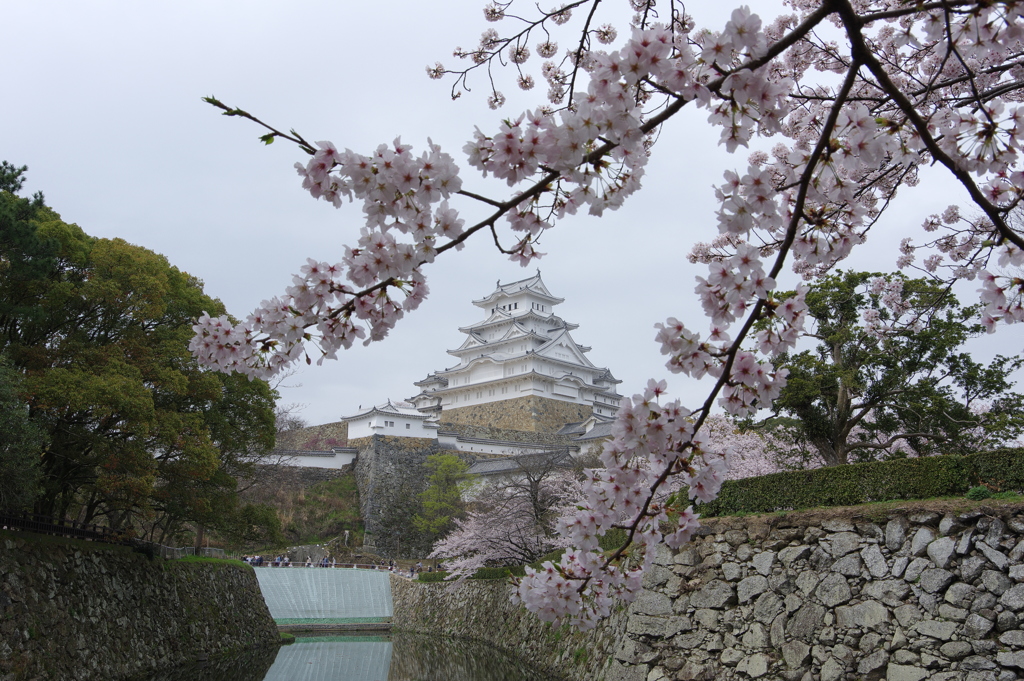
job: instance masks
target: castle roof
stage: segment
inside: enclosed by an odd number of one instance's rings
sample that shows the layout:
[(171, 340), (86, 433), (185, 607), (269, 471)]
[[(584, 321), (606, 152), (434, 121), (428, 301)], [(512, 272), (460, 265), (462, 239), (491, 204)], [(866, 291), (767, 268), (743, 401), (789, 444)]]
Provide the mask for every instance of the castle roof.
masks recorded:
[(396, 415), (408, 418), (423, 419), (430, 418), (430, 415), (422, 412), (415, 408), (411, 403), (403, 401), (393, 401), (389, 399), (384, 403), (362, 410), (351, 416), (342, 417), (342, 421), (346, 422), (365, 417), (377, 413), (391, 415)]
[(499, 280), (494, 291), (483, 298), (473, 301), (473, 304), (479, 307), (486, 308), (493, 306), (500, 300), (525, 292), (532, 295), (530, 297), (541, 300), (552, 306), (564, 302), (564, 299), (553, 296), (544, 284), (539, 271), (532, 277), (503, 285)]

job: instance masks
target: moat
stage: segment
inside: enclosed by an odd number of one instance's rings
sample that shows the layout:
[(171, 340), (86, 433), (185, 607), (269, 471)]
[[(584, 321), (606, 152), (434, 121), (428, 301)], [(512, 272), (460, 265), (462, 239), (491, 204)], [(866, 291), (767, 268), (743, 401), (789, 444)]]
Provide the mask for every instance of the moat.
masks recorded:
[(458, 640), (403, 633), (379, 635), (369, 632), (365, 635), (328, 636), (298, 636), (294, 644), (273, 648), (256, 649), (236, 656), (169, 670), (153, 675), (139, 677), (138, 681), (192, 681), (198, 677), (208, 681), (360, 681), (446, 680), (455, 681), (559, 681), (554, 677), (545, 675), (487, 645)]

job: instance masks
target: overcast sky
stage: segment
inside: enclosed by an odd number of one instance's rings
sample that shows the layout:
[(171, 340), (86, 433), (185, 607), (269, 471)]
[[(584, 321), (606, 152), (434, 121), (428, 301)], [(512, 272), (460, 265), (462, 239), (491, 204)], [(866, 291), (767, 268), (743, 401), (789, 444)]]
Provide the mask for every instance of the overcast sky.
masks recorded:
[[(165, 255), (172, 264), (204, 280), (207, 293), (221, 299), (233, 315), (244, 318), (262, 300), (281, 294), (307, 257), (339, 262), (343, 244), (356, 241), (361, 220), (359, 203), (336, 209), (305, 194), (292, 166), (303, 154), (283, 141), (264, 148), (254, 123), (222, 116), (199, 98), (211, 94), (282, 129), (295, 128), (308, 140), (329, 140), (364, 154), (399, 135), (419, 152), (430, 137), (455, 157), (472, 189), (500, 198), (509, 195), (505, 183), (472, 179), (461, 151), (476, 125), (494, 132), (501, 118), (541, 103), (543, 88), (519, 97), (509, 81), (500, 87), (510, 99), (502, 113), (488, 110), (483, 80), (472, 94), (452, 102), (447, 82), (427, 80), (424, 67), (439, 60), (453, 67), (452, 48), (474, 46), (485, 24), (478, 1), (356, 3), (344, 1), (112, 2), (4, 0), (0, 36), (6, 58), (0, 158), (29, 167), (27, 191), (44, 190), (49, 205), (93, 236), (122, 238)], [(707, 328), (693, 294), (694, 277), (704, 270), (685, 261), (693, 242), (711, 240), (715, 231), (713, 186), (728, 168), (745, 167), (747, 152), (728, 156), (702, 111), (689, 111), (673, 119), (656, 148), (641, 191), (620, 210), (599, 219), (581, 215), (562, 222), (543, 239), (539, 267), (550, 290), (567, 301), (556, 312), (580, 326), (573, 337), (593, 349), (589, 358), (621, 379), (620, 393), (633, 394), (650, 378), (666, 375), (654, 338), (653, 324), (675, 315), (697, 330)], [(432, 294), (417, 312), (404, 319), (386, 341), (344, 353), (341, 360), (307, 368), (286, 382), (282, 401), (306, 405), (302, 414), (311, 423), (331, 422), (363, 405), (416, 394), (414, 382), (457, 361), (445, 352), (463, 342), (459, 329), (483, 317), (470, 301), (492, 292), (497, 280), (507, 282), (533, 275), (498, 253), (483, 232), (464, 249), (425, 268)], [(927, 173), (920, 187), (903, 191), (887, 217), (849, 265), (861, 269), (892, 269), (899, 238), (917, 233), (921, 220), (959, 197), (956, 187)], [(1021, 352), (1021, 328), (1012, 327), (973, 346), (980, 357)], [(723, 3), (693, 2), (688, 7), (699, 25), (720, 28), (728, 15)], [(669, 381), (673, 393), (698, 399), (700, 386), (677, 378)], [(600, 23), (626, 16), (624, 0), (615, 0)], [(471, 218), (476, 207), (460, 205)]]

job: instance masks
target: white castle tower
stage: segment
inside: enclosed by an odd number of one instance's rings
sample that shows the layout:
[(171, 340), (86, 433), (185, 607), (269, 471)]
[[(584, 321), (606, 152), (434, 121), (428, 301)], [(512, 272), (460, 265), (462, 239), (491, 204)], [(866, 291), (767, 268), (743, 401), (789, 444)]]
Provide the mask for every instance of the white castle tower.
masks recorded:
[[(566, 322), (554, 313), (554, 308), (564, 301), (547, 290), (538, 271), (534, 277), (506, 284), (498, 283), (494, 292), (472, 303), (485, 311), (485, 319), (459, 330), (467, 336), (461, 347), (447, 351), (460, 361), (455, 366), (432, 373), (415, 384), (422, 391), (408, 400), (422, 412), (442, 412), (441, 421), (466, 408), (529, 397), (534, 412), (548, 400), (580, 406), (564, 413), (582, 414), (588, 411), (600, 420), (614, 416), (621, 400), (615, 389), (618, 382), (606, 368), (596, 366), (585, 357), (590, 348), (578, 344), (570, 335), (579, 325)], [(475, 421), (487, 413), (475, 408)]]

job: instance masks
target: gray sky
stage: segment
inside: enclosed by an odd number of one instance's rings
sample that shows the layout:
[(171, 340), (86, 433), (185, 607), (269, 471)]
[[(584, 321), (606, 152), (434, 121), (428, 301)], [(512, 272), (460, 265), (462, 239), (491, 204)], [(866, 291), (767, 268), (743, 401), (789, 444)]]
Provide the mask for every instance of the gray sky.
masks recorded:
[[(4, 87), (8, 101), (0, 116), (0, 158), (29, 166), (27, 190), (44, 190), (50, 206), (94, 236), (124, 239), (166, 255), (172, 264), (204, 280), (207, 293), (223, 300), (232, 314), (244, 318), (260, 301), (282, 293), (307, 257), (338, 262), (345, 243), (355, 242), (362, 218), (359, 203), (336, 209), (305, 194), (292, 166), (305, 155), (282, 141), (263, 147), (255, 124), (222, 116), (199, 98), (211, 94), (282, 129), (296, 128), (307, 140), (329, 140), (364, 154), (400, 135), (419, 152), (430, 136), (457, 160), (469, 188), (501, 199), (509, 194), (505, 184), (472, 177), (461, 150), (475, 127), (495, 132), (501, 118), (540, 104), (543, 87), (520, 97), (509, 80), (500, 87), (510, 100), (500, 113), (486, 108), (484, 81), (478, 76), (474, 93), (452, 102), (448, 81), (429, 81), (423, 67), (438, 60), (453, 67), (452, 48), (474, 46), (485, 24), (477, 1), (356, 3), (335, 1), (249, 2), (105, 2), (4, 0), (0, 39), (8, 59)], [(573, 336), (593, 349), (589, 358), (621, 379), (620, 393), (633, 394), (650, 378), (667, 375), (654, 340), (653, 324), (675, 315), (698, 331), (707, 328), (692, 289), (703, 269), (685, 261), (692, 244), (715, 236), (714, 189), (725, 169), (745, 166), (747, 151), (728, 156), (702, 111), (688, 111), (670, 122), (648, 166), (644, 189), (619, 210), (599, 219), (581, 215), (561, 222), (542, 242), (539, 266), (551, 291), (567, 300), (557, 312), (580, 327)], [(446, 255), (426, 270), (432, 294), (419, 310), (402, 321), (385, 342), (352, 349), (338, 361), (305, 369), (287, 381), (283, 401), (305, 403), (303, 416), (312, 423), (330, 422), (362, 405), (415, 395), (414, 381), (457, 360), (444, 352), (462, 344), (458, 329), (482, 317), (470, 301), (491, 292), (497, 280), (510, 281), (532, 275), (500, 255), (482, 232), (463, 252)], [(872, 239), (848, 264), (861, 269), (893, 269), (900, 237), (919, 234), (922, 218), (947, 206), (958, 189), (926, 172), (920, 187), (904, 191)], [(1021, 352), (1021, 328), (1010, 327), (973, 345), (979, 357)], [(700, 26), (720, 27), (729, 14), (721, 3), (693, 2), (688, 8)], [(699, 384), (670, 377), (672, 394), (700, 399)], [(625, 1), (605, 4), (621, 18)], [(477, 207), (459, 204), (470, 222)], [(966, 303), (976, 287), (970, 284), (960, 296)]]

